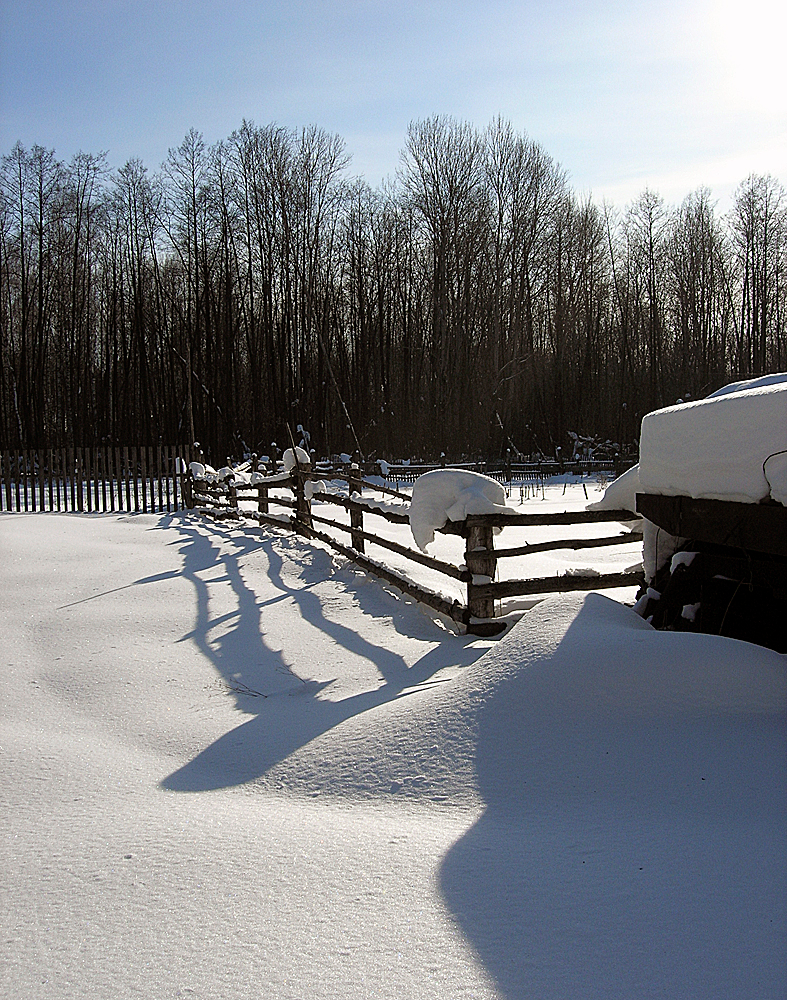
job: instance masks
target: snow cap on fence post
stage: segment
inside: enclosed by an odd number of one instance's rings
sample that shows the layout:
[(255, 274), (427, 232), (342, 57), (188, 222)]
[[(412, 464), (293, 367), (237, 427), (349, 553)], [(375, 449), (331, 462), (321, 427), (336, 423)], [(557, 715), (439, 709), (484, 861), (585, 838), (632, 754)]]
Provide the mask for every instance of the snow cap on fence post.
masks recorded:
[(285, 472), (291, 472), (298, 467), (305, 466), (304, 472), (310, 468), (311, 462), (309, 454), (303, 448), (297, 447), (295, 449), (291, 448), (286, 449), (283, 454), (282, 459)]
[(512, 509), (506, 506), (506, 493), (504, 487), (494, 479), (473, 471), (461, 469), (438, 469), (422, 474), (414, 483), (409, 515), (412, 534), (417, 545), (423, 552), (434, 539), (435, 531), (443, 527), (448, 520), (455, 522), (464, 521), (468, 515), (515, 513)]

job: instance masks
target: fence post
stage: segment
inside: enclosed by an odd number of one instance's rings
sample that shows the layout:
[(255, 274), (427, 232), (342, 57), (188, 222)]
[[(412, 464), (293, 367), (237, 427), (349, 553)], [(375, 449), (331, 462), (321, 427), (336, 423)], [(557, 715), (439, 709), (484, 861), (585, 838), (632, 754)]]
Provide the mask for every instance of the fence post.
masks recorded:
[(58, 500), (58, 513), (61, 509), (60, 505), (61, 483), (62, 480), (62, 500), (63, 506), (62, 508), (64, 512), (68, 510), (68, 467), (67, 452), (65, 448), (61, 448), (59, 452)]
[[(166, 506), (167, 512), (173, 511), (171, 488), (174, 492), (177, 473), (177, 461), (176, 457), (179, 453), (179, 449), (174, 446), (163, 446), (163, 482), (166, 499)], [(177, 500), (175, 496), (175, 504)]]
[[(268, 503), (268, 487), (262, 484), (257, 484), (258, 506), (258, 512), (267, 514), (269, 510)], [(256, 474), (259, 470), (259, 457), (256, 453), (252, 453), (251, 460), (251, 472)]]
[[(48, 461), (49, 477), (48, 481), (49, 507), (50, 511), (54, 511), (54, 479), (55, 475), (54, 468), (53, 449), (48, 449)], [(59, 495), (58, 497), (58, 507), (59, 505)]]
[(134, 504), (134, 512), (139, 512), (140, 507), (139, 488), (139, 468), (138, 447), (135, 446), (130, 449), (131, 461), (131, 475), (133, 484)]
[[(193, 481), (190, 463), (186, 468), (179, 473), (180, 493), (182, 504), (185, 509), (194, 509), (193, 486)], [(178, 459), (182, 467), (185, 463), (183, 459)]]
[(93, 511), (92, 480), (93, 476), (92, 451), (91, 447), (85, 447), (83, 454), (83, 477), (85, 485), (84, 496), (84, 503), (89, 514)]
[(258, 512), (266, 514), (269, 512), (268, 497), (268, 487), (262, 484), (258, 484), (257, 490), (258, 494)]
[(11, 461), (11, 456), (9, 451), (5, 450), (3, 454), (3, 473), (6, 502), (5, 508), (8, 512), (14, 510), (12, 499)]
[[(24, 509), (26, 513), (29, 509), (30, 499), (28, 495), (29, 491), (29, 461), (28, 452), (25, 448), (22, 453), (22, 458), (23, 466), (20, 473), (20, 479), (22, 483), (22, 487), (24, 500)], [(35, 511), (35, 504), (32, 509)]]
[(163, 451), (161, 441), (158, 442), (156, 454), (156, 472), (158, 491), (158, 507), (159, 511), (163, 512), (164, 508), (163, 479), (162, 480), (163, 460)]
[(482, 582), (492, 582), (495, 574), (496, 560), (494, 553), (493, 527), (482, 523), (469, 525), (466, 529), (466, 540), (465, 563), (473, 578), (468, 584), (468, 611), (470, 616), (476, 618), (494, 618), (494, 598), (478, 597), (475, 592), (478, 585), (475, 578), (480, 576), (488, 578)]
[(84, 512), (85, 507), (84, 484), (84, 470), (83, 453), (82, 448), (76, 448), (76, 483), (77, 511)]
[(296, 521), (300, 524), (308, 528), (312, 527), (310, 500), (306, 498), (305, 491), (305, 483), (306, 477), (309, 471), (309, 465), (305, 463), (296, 462), (296, 467), (291, 471), (295, 481), (296, 511)]
[(34, 467), (37, 471), (39, 500), (39, 508), (42, 512), (46, 510), (45, 460), (46, 452), (42, 448), (40, 451), (34, 452), (33, 461), (34, 459)]
[[(365, 550), (363, 534), (358, 533), (363, 531), (363, 510), (350, 508), (350, 524), (352, 529), (354, 529), (351, 533), (351, 543), (353, 548), (363, 554)], [(348, 476), (348, 489), (351, 500), (353, 493), (362, 494), (363, 482), (356, 464), (352, 464)]]

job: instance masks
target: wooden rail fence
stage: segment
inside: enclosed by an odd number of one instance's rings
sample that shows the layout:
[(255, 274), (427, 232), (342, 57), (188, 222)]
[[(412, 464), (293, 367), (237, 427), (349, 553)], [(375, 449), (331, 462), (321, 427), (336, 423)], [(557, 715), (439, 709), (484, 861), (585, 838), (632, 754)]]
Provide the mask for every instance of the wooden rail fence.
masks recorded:
[[(506, 549), (494, 549), (494, 528), (505, 526), (545, 526), (634, 521), (638, 515), (625, 510), (571, 512), (556, 514), (477, 515), (460, 522), (448, 522), (440, 531), (465, 538), (464, 565), (456, 566), (366, 530), (364, 517), (373, 516), (395, 523), (409, 524), (409, 514), (360, 498), (363, 488), (409, 501), (408, 495), (343, 472), (314, 472), (302, 465), (286, 475), (252, 477), (252, 483), (235, 483), (233, 475), (222, 482), (184, 479), (184, 494), (187, 505), (215, 517), (237, 519), (248, 517), (259, 522), (288, 527), (310, 538), (317, 538), (373, 574), (395, 585), (402, 591), (479, 634), (493, 634), (505, 627), (490, 620), (495, 618), (495, 601), (506, 597), (635, 586), (643, 584), (643, 574), (635, 572), (594, 575), (572, 575), (493, 582), (499, 559), (552, 550), (598, 548), (642, 540), (639, 531), (625, 531), (601, 538), (560, 539)], [(452, 602), (366, 555), (364, 543), (370, 542), (467, 585), (467, 603)], [(349, 525), (314, 512), (310, 500), (346, 508), (350, 517)], [(349, 496), (325, 490), (312, 491), (316, 479), (346, 480)], [(317, 525), (351, 535), (347, 546)], [(272, 504), (293, 512), (290, 516), (270, 513)], [(292, 492), (292, 499), (270, 492), (284, 489)], [(256, 509), (240, 508), (241, 501), (254, 503)]]
[(186, 446), (159, 445), (150, 447), (110, 447), (49, 449), (0, 452), (0, 510), (10, 512), (104, 512), (121, 511), (145, 513), (177, 511), (183, 507), (181, 470), (186, 469), (192, 450)]
[[(549, 459), (538, 461), (481, 461), (450, 464), (450, 468), (459, 468), (479, 472), (502, 483), (535, 483), (540, 485), (550, 478), (564, 474), (582, 476), (599, 475), (615, 479), (637, 462), (636, 457), (620, 457), (615, 460), (588, 459), (566, 460), (560, 461)], [(383, 467), (385, 471), (384, 480), (395, 483), (412, 483), (423, 473), (447, 466), (433, 463), (416, 464), (385, 463)]]

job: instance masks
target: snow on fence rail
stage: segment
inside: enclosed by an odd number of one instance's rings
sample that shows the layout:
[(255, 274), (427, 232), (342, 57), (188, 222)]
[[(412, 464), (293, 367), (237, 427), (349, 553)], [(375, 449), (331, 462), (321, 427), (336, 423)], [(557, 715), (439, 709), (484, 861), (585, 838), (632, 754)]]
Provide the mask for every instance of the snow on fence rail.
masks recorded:
[[(247, 518), (281, 527), (289, 527), (307, 537), (319, 539), (371, 573), (391, 583), (410, 596), (467, 627), (470, 632), (493, 634), (504, 626), (487, 620), (495, 618), (495, 601), (508, 597), (560, 592), (638, 586), (645, 580), (640, 572), (585, 575), (576, 574), (494, 582), (497, 560), (552, 550), (597, 548), (639, 541), (642, 532), (628, 531), (601, 538), (560, 539), (506, 549), (494, 549), (494, 528), (506, 526), (548, 526), (611, 522), (632, 522), (638, 516), (629, 510), (605, 510), (539, 514), (472, 515), (459, 522), (448, 521), (439, 531), (465, 538), (464, 564), (457, 566), (367, 530), (364, 519), (370, 516), (401, 524), (410, 524), (408, 511), (387, 503), (360, 498), (363, 487), (408, 502), (410, 497), (393, 489), (362, 479), (358, 473), (322, 469), (315, 473), (305, 465), (298, 465), (289, 472), (271, 476), (223, 469), (224, 476), (196, 479), (189, 473), (183, 478), (185, 504), (213, 517), (236, 519)], [(467, 602), (450, 601), (366, 555), (365, 542), (369, 542), (467, 585)], [(314, 512), (311, 501), (345, 508), (349, 513), (349, 525)], [(348, 482), (348, 497), (327, 489), (322, 479)], [(350, 535), (349, 545), (339, 542), (321, 526)], [(294, 511), (291, 515), (271, 514), (271, 505)], [(239, 502), (256, 502), (257, 510), (241, 510)], [(292, 499), (278, 494), (283, 489), (292, 492)]]
[(188, 446), (159, 445), (150, 447), (115, 447), (46, 449), (0, 452), (0, 510), (8, 512), (151, 512), (176, 511), (184, 507), (181, 489), (181, 470), (186, 469), (191, 450)]

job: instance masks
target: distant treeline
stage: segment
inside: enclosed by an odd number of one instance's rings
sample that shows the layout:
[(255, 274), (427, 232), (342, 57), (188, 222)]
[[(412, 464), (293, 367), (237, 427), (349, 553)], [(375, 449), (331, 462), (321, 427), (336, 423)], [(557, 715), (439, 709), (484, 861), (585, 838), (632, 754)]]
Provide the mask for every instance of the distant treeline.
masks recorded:
[(540, 146), (499, 119), (483, 131), (446, 117), (411, 124), (396, 179), (376, 190), (349, 175), (343, 140), (314, 126), (301, 131), (250, 122), (211, 148), (192, 130), (154, 175), (136, 158), (112, 173), (103, 154), (80, 153), (66, 164), (45, 148), (17, 146), (2, 158), (0, 184), (0, 448), (169, 442), (198, 439), (215, 458), (288, 444), (286, 425), (306, 427), (319, 454), (359, 449), (383, 457), (496, 454), (506, 447), (548, 453), (571, 446), (570, 431), (633, 445), (643, 412), (688, 396), (699, 397), (733, 379), (787, 368), (787, 200), (781, 183), (769, 176), (749, 176), (738, 188), (730, 214), (720, 218), (708, 189), (699, 189), (673, 209), (649, 189), (622, 212), (575, 196), (561, 168)]

